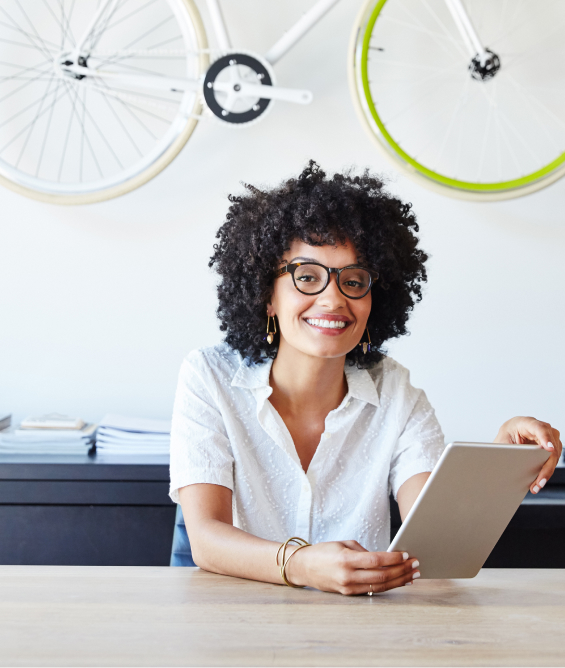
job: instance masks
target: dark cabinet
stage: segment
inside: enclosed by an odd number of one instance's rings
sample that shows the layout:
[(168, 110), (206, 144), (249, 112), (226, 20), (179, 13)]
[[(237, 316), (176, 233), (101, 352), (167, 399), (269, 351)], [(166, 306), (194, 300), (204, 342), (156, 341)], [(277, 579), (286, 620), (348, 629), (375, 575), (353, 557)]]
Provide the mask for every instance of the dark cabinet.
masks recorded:
[(133, 458), (62, 457), (58, 456), (28, 457), (2, 456), (0, 460), (0, 564), (45, 565), (115, 565), (164, 566), (169, 564), (176, 506), (168, 498), (169, 463), (167, 457)]
[[(0, 564), (45, 565), (115, 565), (164, 566), (169, 565), (176, 507), (168, 498), (169, 478), (168, 457), (70, 457), (54, 456), (32, 457), (0, 456)], [(528, 494), (487, 561), (485, 567), (528, 568), (563, 568), (565, 564), (565, 468), (559, 468), (544, 490), (535, 496)], [(391, 501), (392, 536), (399, 529), (400, 519), (397, 504)]]

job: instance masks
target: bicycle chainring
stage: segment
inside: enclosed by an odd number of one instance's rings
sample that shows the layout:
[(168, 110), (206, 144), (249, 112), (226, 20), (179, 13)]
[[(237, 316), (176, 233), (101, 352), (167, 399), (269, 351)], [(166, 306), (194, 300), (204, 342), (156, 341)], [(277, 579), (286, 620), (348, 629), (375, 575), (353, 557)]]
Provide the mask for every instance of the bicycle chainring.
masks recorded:
[(238, 52), (221, 56), (210, 66), (204, 78), (203, 91), (204, 100), (210, 111), (219, 119), (227, 123), (239, 125), (253, 122), (266, 112), (272, 100), (265, 98), (257, 98), (252, 100), (248, 98), (238, 100), (236, 108), (224, 106), (230, 97), (226, 93), (214, 89), (214, 85), (218, 80), (228, 78), (233, 80), (231, 68), (238, 68), (233, 87), (235, 95), (239, 91), (240, 81), (247, 81), (254, 84), (273, 85), (273, 74), (264, 63), (256, 57), (250, 54)]

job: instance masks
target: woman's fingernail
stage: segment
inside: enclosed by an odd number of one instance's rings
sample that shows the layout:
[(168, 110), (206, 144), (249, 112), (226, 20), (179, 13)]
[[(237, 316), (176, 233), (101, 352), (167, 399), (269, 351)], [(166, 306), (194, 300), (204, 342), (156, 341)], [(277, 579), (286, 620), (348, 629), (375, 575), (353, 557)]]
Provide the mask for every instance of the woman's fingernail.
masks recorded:
[(538, 493), (540, 488), (536, 485), (533, 489), (533, 493), (537, 494)]
[(409, 558), (409, 554), (406, 552), (404, 552), (403, 555), (402, 554), (404, 560), (407, 560)]
[(550, 442), (547, 443), (547, 448), (550, 449), (554, 449), (554, 447), (552, 443)]
[(413, 584), (412, 581), (409, 581), (405, 583), (405, 586), (411, 585)]
[(417, 560), (413, 562), (412, 567), (414, 569), (418, 567), (419, 565), (419, 561)]
[(421, 577), (421, 575), (419, 571), (417, 571), (413, 573), (412, 576), (413, 579), (416, 579)]
[(541, 488), (543, 488), (545, 485), (547, 481), (545, 478), (541, 480), (540, 479), (539, 486)]

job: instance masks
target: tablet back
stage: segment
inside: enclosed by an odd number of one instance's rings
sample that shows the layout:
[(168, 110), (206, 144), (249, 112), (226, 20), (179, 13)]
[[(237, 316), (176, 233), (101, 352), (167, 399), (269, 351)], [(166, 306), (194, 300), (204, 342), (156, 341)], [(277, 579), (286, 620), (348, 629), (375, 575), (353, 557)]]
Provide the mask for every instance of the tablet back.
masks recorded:
[(469, 443), (453, 443), (447, 447), (387, 551), (405, 551), (420, 561), (421, 578), (468, 578), (476, 576), (514, 514), (550, 453), (536, 446)]

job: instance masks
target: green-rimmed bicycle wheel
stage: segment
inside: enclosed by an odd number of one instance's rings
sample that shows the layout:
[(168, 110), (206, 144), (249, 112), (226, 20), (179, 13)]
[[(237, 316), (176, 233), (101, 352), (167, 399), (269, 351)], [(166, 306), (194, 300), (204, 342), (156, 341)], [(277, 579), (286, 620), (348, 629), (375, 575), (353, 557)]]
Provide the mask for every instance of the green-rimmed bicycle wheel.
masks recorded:
[(363, 123), (373, 138), (398, 167), (424, 185), (456, 197), (481, 200), (505, 199), (526, 194), (545, 187), (565, 174), (565, 4), (559, 0), (547, 0), (541, 5), (531, 0), (466, 0), (465, 7), (485, 47), (498, 56), (500, 68), (493, 77), (482, 79), (473, 70), (471, 59), (445, 0), (369, 0), (360, 13), (352, 35), (349, 68), (352, 94)]

